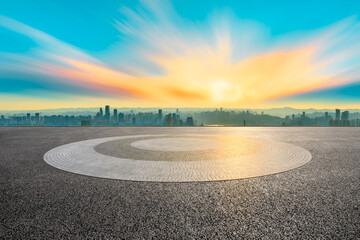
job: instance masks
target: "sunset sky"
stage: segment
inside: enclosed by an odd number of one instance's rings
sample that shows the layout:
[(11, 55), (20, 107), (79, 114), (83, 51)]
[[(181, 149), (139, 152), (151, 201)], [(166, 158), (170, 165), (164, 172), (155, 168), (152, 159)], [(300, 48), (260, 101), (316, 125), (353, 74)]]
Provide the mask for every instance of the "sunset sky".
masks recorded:
[(197, 1), (193, 0), (103, 1), (73, 1), (67, 0), (21, 1), (0, 1), (0, 110), (34, 109), (80, 107), (95, 107), (107, 104), (118, 107), (206, 107), (251, 108), (291, 107), (300, 108), (360, 108), (360, 1)]

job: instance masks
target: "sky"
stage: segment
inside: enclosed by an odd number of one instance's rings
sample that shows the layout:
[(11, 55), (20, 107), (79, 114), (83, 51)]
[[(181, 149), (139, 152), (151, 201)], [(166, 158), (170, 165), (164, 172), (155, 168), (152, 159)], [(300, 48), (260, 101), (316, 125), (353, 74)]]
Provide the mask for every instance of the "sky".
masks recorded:
[(290, 107), (299, 108), (360, 108), (360, 1), (231, 1), (227, 0), (215, 1), (190, 0), (104, 1), (37, 0), (31, 1), (0, 1), (0, 110), (20, 110), (89, 107), (108, 105), (119, 107), (197, 107), (254, 108)]

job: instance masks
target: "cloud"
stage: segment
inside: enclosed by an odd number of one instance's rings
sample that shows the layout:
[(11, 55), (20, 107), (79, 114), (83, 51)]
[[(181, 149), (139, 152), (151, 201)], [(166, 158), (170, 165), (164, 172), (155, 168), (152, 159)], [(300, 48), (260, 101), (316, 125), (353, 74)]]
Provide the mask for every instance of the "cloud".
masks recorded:
[[(4, 16), (0, 16), (0, 26), (4, 27), (23, 35), (31, 39), (37, 43), (37, 47), (30, 52), (24, 54), (4, 53), (0, 54), (0, 61), (3, 62), (2, 67), (0, 67), (0, 78), (8, 77), (10, 74), (15, 75), (21, 74), (23, 78), (30, 81), (41, 82), (41, 84), (32, 84), (38, 87), (37, 92), (42, 90), (45, 92), (52, 91), (57, 92), (60, 84), (67, 87), (62, 88), (65, 94), (77, 95), (77, 93), (68, 88), (69, 84), (75, 85), (78, 90), (80, 88), (92, 90), (98, 90), (99, 93), (107, 93), (103, 86), (109, 84), (102, 84), (101, 76), (96, 86), (90, 84), (91, 76), (83, 76), (89, 78), (84, 81), (78, 81), (85, 78), (78, 78), (71, 76), (67, 73), (78, 71), (75, 63), (79, 63), (96, 66), (100, 69), (102, 63), (98, 60), (79, 49), (69, 44), (63, 42), (43, 32), (12, 19), (8, 18)], [(132, 95), (126, 90), (117, 84), (117, 97)], [(95, 93), (92, 91), (88, 91), (89, 95)], [(114, 92), (114, 85), (111, 91)], [(119, 77), (124, 77), (119, 74)]]
[[(87, 90), (90, 98), (94, 92), (116, 99), (125, 99), (139, 103), (159, 105), (170, 104), (186, 106), (200, 106), (205, 107), (218, 106), (235, 107), (258, 103), (322, 89), (339, 86), (359, 80), (360, 48), (358, 42), (360, 38), (360, 27), (356, 18), (349, 18), (324, 28), (310, 31), (291, 33), (280, 36), (272, 36), (270, 28), (254, 21), (240, 19), (228, 11), (223, 12), (219, 11), (209, 14), (208, 20), (201, 22), (192, 22), (179, 16), (169, 2), (162, 2), (161, 6), (151, 1), (145, 1), (136, 8), (122, 7), (122, 19), (114, 19), (113, 25), (119, 32), (119, 41), (114, 43), (108, 52), (97, 53), (97, 57), (41, 31), (7, 17), (0, 16), (0, 26), (4, 27), (32, 39), (38, 46), (34, 49), (23, 54), (0, 53), (0, 77), (10, 73), (19, 73), (23, 76), (28, 76), (29, 81), (42, 81), (38, 86), (47, 91), (58, 91), (59, 84)], [(63, 87), (64, 94), (75, 95), (74, 91), (68, 91)]]
[[(358, 67), (360, 62), (358, 41), (360, 36), (359, 25), (356, 18), (351, 17), (321, 29), (291, 33), (275, 37), (270, 34), (269, 28), (253, 21), (239, 19), (228, 12), (211, 14), (206, 23), (190, 23), (182, 20), (172, 11), (161, 11), (160, 5), (154, 4), (150, 9), (143, 5), (138, 11), (124, 9), (124, 20), (117, 25), (118, 29), (133, 39), (140, 40), (140, 44), (131, 46), (145, 58), (157, 66), (170, 84), (186, 86), (202, 96), (207, 96), (207, 105), (214, 106), (220, 104), (227, 106), (238, 106), (239, 104), (260, 103), (268, 100), (336, 86), (340, 86), (359, 79)], [(124, 29), (131, 30), (127, 33)]]
[(80, 50), (71, 45), (61, 41), (41, 31), (31, 27), (27, 25), (5, 16), (0, 16), (0, 26), (8, 29), (28, 37), (38, 44), (39, 48), (39, 54), (43, 54), (43, 57), (47, 57), (51, 58), (51, 55), (61, 56), (65, 56), (78, 59), (83, 59), (89, 61), (95, 61), (95, 59), (84, 53)]

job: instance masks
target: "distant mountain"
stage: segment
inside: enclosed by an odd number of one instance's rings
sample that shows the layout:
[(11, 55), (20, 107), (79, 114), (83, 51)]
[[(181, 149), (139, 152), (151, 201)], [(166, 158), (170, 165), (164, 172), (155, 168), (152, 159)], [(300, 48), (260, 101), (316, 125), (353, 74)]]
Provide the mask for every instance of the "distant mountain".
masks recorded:
[[(335, 113), (335, 109), (316, 109), (312, 108), (306, 109), (299, 109), (288, 107), (283, 107), (285, 108), (280, 108), (262, 109), (258, 109), (255, 111), (263, 111), (265, 115), (266, 114), (273, 115), (273, 116), (286, 117), (284, 116), (295, 114), (295, 115), (304, 113), (305, 112), (306, 115), (311, 117), (322, 116), (323, 116), (325, 112), (328, 112), (331, 116), (336, 114)], [(360, 112), (360, 109), (341, 109), (341, 113), (343, 111), (348, 111), (351, 113), (355, 113)]]
[(335, 112), (335, 110), (333, 109), (316, 109), (312, 108), (306, 109), (299, 109), (288, 107), (284, 107), (282, 108), (261, 109), (258, 109), (266, 114), (282, 117), (286, 117), (284, 116), (295, 114), (295, 115), (300, 114), (302, 114), (304, 111), (307, 115), (311, 114), (316, 113), (321, 113), (322, 116), (324, 112), (330, 112), (328, 113)]

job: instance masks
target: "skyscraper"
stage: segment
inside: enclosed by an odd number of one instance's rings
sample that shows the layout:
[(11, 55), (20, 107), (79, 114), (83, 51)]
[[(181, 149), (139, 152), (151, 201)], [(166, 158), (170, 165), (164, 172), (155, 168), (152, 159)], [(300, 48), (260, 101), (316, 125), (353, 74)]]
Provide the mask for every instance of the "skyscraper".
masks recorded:
[(99, 112), (100, 114), (100, 118), (103, 118), (103, 109), (101, 107)]
[(108, 122), (110, 119), (110, 107), (111, 106), (107, 105), (105, 107), (105, 118)]
[(163, 122), (162, 109), (160, 109), (159, 108), (158, 113), (157, 119), (158, 118), (157, 120), (159, 125), (163, 125)]
[(350, 125), (349, 118), (350, 120), (349, 115), (349, 111), (345, 111), (341, 114), (341, 118), (342, 126), (348, 126)]
[(113, 119), (115, 124), (118, 124), (118, 116), (117, 109), (114, 109), (113, 112)]
[(119, 113), (118, 118), (120, 125), (124, 124), (125, 117), (124, 113)]
[(40, 118), (39, 113), (35, 113), (35, 124), (38, 125), (39, 125), (40, 121)]
[(336, 109), (336, 115), (335, 120), (338, 120), (336, 121), (340, 120), (340, 109)]
[(28, 113), (26, 115), (26, 124), (29, 125), (30, 125), (30, 115), (32, 114)]
[(349, 111), (346, 111), (342, 112), (341, 116), (341, 120), (344, 121), (350, 120), (349, 119)]
[(325, 126), (329, 126), (330, 122), (329, 123), (330, 118), (328, 112), (325, 112), (324, 123), (323, 125)]

